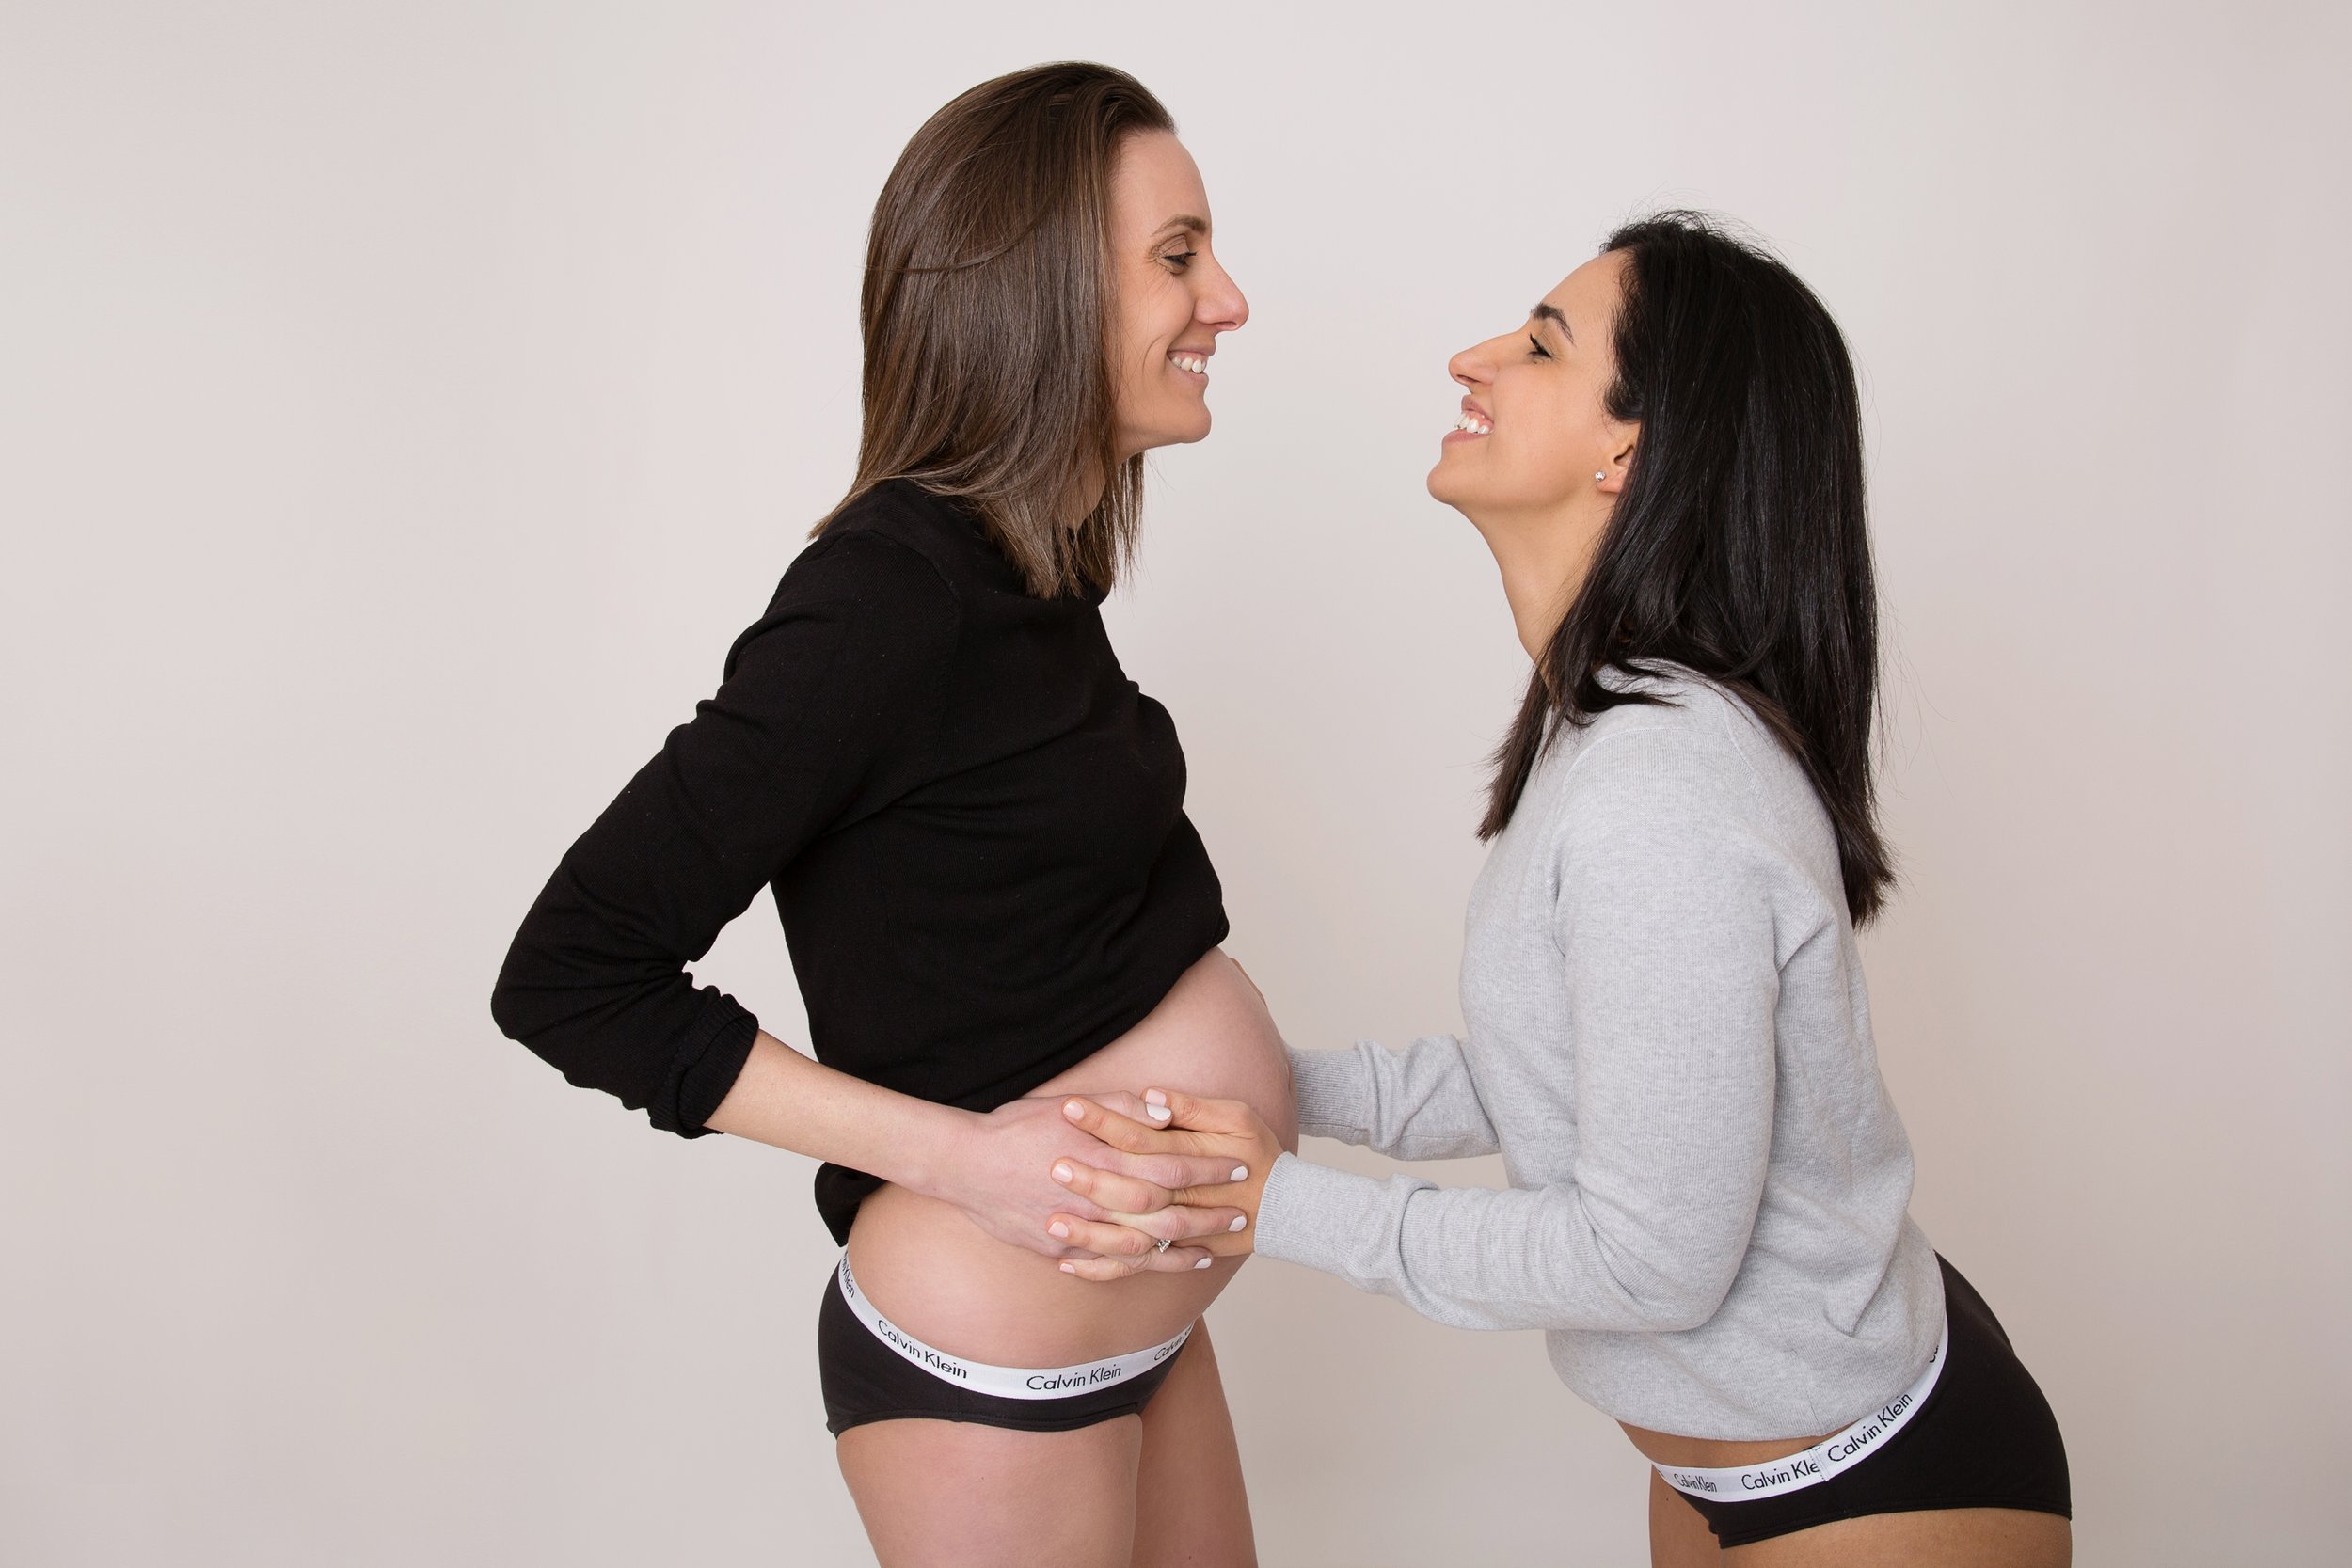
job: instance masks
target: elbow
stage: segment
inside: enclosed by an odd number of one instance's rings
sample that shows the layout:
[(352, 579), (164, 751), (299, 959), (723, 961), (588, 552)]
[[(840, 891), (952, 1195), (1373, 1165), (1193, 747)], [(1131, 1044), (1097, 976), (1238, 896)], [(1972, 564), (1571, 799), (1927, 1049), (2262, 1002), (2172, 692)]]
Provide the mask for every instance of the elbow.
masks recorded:
[(1641, 1325), (1645, 1331), (1661, 1333), (1681, 1332), (1701, 1327), (1715, 1316), (1727, 1293), (1727, 1289), (1712, 1289), (1690, 1284), (1645, 1304), (1645, 1320)]
[(1623, 1321), (1611, 1326), (1640, 1332), (1671, 1333), (1696, 1329), (1713, 1319), (1727, 1296), (1737, 1271), (1737, 1258), (1728, 1268), (1693, 1259), (1631, 1259), (1620, 1256), (1612, 1262)]
[(548, 1005), (558, 988), (525, 941), (519, 936), (507, 954), (488, 998), (492, 1020), (506, 1038), (533, 1047), (553, 1022)]
[(502, 974), (492, 989), (489, 1001), (492, 1021), (506, 1038), (519, 1042), (524, 1040), (530, 1027), (517, 989)]

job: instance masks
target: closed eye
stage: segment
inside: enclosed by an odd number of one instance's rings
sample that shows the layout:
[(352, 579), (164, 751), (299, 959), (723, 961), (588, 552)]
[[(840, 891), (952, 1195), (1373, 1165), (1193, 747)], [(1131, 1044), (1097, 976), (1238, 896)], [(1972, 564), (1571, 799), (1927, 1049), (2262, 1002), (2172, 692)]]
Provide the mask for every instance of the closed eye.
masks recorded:
[(1173, 270), (1179, 273), (1184, 272), (1198, 252), (1193, 250), (1188, 250), (1179, 253), (1170, 253), (1163, 255), (1161, 260), (1170, 265)]
[(1546, 359), (1553, 357), (1532, 332), (1528, 339), (1532, 357)]

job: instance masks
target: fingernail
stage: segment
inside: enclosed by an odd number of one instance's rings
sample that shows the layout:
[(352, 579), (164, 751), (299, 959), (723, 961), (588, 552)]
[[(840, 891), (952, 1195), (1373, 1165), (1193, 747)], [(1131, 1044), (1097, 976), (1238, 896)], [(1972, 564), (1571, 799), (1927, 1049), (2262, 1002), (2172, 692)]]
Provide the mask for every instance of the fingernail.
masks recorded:
[(1232, 1173), (1230, 1180), (1236, 1182), (1247, 1180), (1248, 1174), (1248, 1166), (1237, 1165)]
[(1081, 1119), (1083, 1113), (1083, 1108), (1077, 1101), (1066, 1101), (1062, 1109), (1066, 1117), (1073, 1120)]
[(1229, 1226), (1229, 1232), (1238, 1232), (1245, 1228), (1247, 1224), (1247, 1215), (1237, 1215)]
[(1066, 1164), (1057, 1163), (1052, 1169), (1053, 1176), (1058, 1181), (1066, 1183), (1072, 1180), (1073, 1175), (1072, 1168)]
[(1196, 1270), (1209, 1268), (1213, 1261), (1213, 1258), (1204, 1256), (1198, 1260), (1194, 1266)]
[(1068, 1226), (1063, 1222), (1057, 1220), (1051, 1223), (1048, 1227), (1049, 1233), (1057, 1238), (1066, 1238), (1069, 1234)]
[(1163, 1122), (1170, 1118), (1172, 1113), (1166, 1105), (1146, 1105), (1147, 1114), (1152, 1120)]
[(1146, 1091), (1144, 1097), (1147, 1103), (1157, 1105), (1166, 1105), (1168, 1101), (1165, 1092), (1154, 1088)]
[(1075, 1274), (1076, 1270), (1072, 1263), (1065, 1261), (1058, 1265), (1062, 1273)]

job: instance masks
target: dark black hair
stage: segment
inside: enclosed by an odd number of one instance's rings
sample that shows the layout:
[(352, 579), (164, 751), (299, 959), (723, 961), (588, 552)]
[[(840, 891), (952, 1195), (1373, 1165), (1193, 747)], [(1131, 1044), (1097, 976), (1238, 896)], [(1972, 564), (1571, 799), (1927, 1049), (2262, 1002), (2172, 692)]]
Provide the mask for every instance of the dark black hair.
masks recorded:
[(1620, 227), (1601, 248), (1626, 257), (1613, 331), (1615, 375), (1604, 400), (1611, 417), (1641, 426), (1625, 483), (1580, 590), (1540, 657), (1516, 721), (1497, 754), (1483, 839), (1507, 825), (1536, 761), (1562, 725), (1581, 727), (1610, 707), (1662, 699), (1602, 685), (1601, 672), (1655, 673), (1658, 660), (1687, 666), (1744, 700), (1806, 771), (1835, 827), (1850, 918), (1859, 927), (1877, 913), (1893, 880), (1892, 860), (1877, 826), (1870, 752), (1878, 678), (1876, 592), (1867, 529), (1858, 391), (1843, 338), (1821, 302), (1783, 263), (1706, 214), (1671, 210)]

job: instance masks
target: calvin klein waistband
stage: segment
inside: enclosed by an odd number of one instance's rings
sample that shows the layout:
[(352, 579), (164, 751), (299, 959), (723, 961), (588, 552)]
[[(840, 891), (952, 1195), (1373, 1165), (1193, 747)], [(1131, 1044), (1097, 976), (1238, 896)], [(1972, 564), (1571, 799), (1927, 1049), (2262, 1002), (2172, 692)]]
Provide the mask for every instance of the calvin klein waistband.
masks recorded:
[(1802, 1452), (1747, 1466), (1714, 1468), (1679, 1468), (1660, 1465), (1653, 1466), (1669, 1484), (1688, 1495), (1720, 1502), (1752, 1500), (1802, 1489), (1828, 1481), (1876, 1451), (1916, 1414), (1941, 1375), (1948, 1347), (1948, 1320), (1932, 1356), (1915, 1383), (1883, 1406)]
[(1028, 1369), (995, 1366), (952, 1355), (920, 1341), (890, 1323), (858, 1289), (845, 1250), (838, 1269), (837, 1283), (846, 1304), (869, 1331), (908, 1361), (947, 1382), (1000, 1397), (1032, 1400), (1061, 1398), (1116, 1384), (1146, 1371), (1173, 1355), (1190, 1335), (1191, 1323), (1162, 1344), (1119, 1356), (1062, 1368)]

